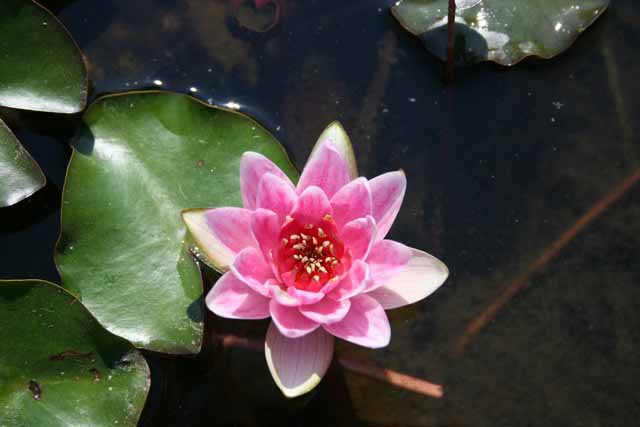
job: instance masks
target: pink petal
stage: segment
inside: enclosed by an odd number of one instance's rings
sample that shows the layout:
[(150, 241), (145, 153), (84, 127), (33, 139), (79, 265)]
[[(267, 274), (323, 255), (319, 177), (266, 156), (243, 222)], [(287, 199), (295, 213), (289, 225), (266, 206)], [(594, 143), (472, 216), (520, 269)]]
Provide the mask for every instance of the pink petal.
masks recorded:
[(303, 336), (311, 332), (317, 328), (319, 324), (303, 316), (296, 307), (290, 307), (279, 304), (276, 300), (272, 299), (269, 305), (270, 313), (273, 321), (283, 335), (289, 338), (295, 338)]
[(330, 279), (325, 284), (320, 290), (320, 292), (324, 293), (325, 295), (329, 295), (341, 282), (343, 280), (347, 273), (343, 273), (342, 277), (338, 276), (334, 277)]
[(190, 233), (199, 248), (213, 267), (220, 272), (226, 271), (238, 252), (246, 247), (255, 247), (255, 242), (250, 231), (250, 211), (242, 208), (227, 207), (212, 209), (191, 209), (182, 211), (182, 218)]
[(412, 254), (412, 258), (400, 273), (382, 286), (375, 290), (367, 294), (377, 300), (386, 309), (391, 309), (414, 303), (423, 299), (431, 294), (442, 285), (448, 276), (449, 272), (445, 264), (434, 257), (422, 251), (411, 248)]
[(257, 197), (257, 207), (270, 210), (278, 214), (280, 219), (281, 224), (284, 222), (285, 218), (291, 211), (297, 198), (294, 187), (288, 179), (285, 180), (270, 173), (266, 173), (260, 181)]
[(368, 181), (364, 178), (360, 177), (344, 186), (332, 197), (331, 202), (334, 214), (334, 218), (339, 230), (348, 222), (358, 218), (362, 218), (372, 214), (372, 197)]
[(349, 172), (345, 162), (331, 142), (327, 141), (320, 146), (316, 151), (312, 153), (303, 170), (296, 189), (299, 194), (309, 187), (314, 186), (320, 187), (324, 191), (328, 197), (332, 197), (339, 189), (350, 181)]
[(265, 354), (268, 366), (274, 380), (285, 396), (291, 398), (299, 396), (310, 391), (318, 385), (330, 365), (333, 356), (334, 346), (334, 338), (320, 328), (302, 337), (293, 339), (283, 336), (272, 322), (267, 332), (265, 343)]
[[(317, 292), (304, 291), (291, 286), (288, 287), (286, 291), (278, 286), (271, 288), (270, 294), (276, 301), (282, 305), (290, 307), (295, 307), (307, 304), (314, 304), (324, 298), (324, 294)], [(286, 278), (287, 273), (282, 275)]]
[(348, 223), (342, 228), (341, 237), (346, 248), (350, 249), (353, 259), (365, 259), (367, 256), (375, 241), (376, 233), (376, 226), (375, 222), (371, 216), (364, 218), (359, 218)]
[(322, 145), (325, 141), (330, 141), (345, 162), (348, 170), (350, 180), (354, 180), (359, 176), (356, 163), (354, 151), (349, 137), (343, 127), (338, 121), (334, 121), (326, 127), (320, 136), (311, 153), (310, 157), (313, 157), (315, 153)]
[(207, 260), (207, 264), (221, 272), (228, 270), (229, 266), (233, 261), (237, 253), (222, 243), (218, 237), (212, 232), (207, 222), (206, 215), (210, 210), (206, 209), (190, 209), (182, 211), (182, 218), (190, 234), (196, 242), (198, 248), (205, 256)]
[(383, 285), (403, 270), (412, 257), (412, 252), (410, 248), (400, 243), (390, 240), (383, 240), (376, 243), (372, 249), (366, 261), (369, 265), (371, 276), (371, 280), (364, 292), (371, 291)]
[(255, 209), (257, 204), (257, 199), (259, 183), (264, 174), (269, 173), (273, 174), (287, 181), (290, 179), (281, 171), (279, 167), (263, 155), (253, 152), (246, 152), (241, 156), (240, 167), (240, 186), (244, 207), (248, 209)]
[(318, 187), (312, 186), (305, 189), (296, 202), (290, 215), (302, 223), (311, 223), (315, 224), (327, 214), (332, 215), (333, 212), (329, 200), (323, 190)]
[(258, 249), (252, 248), (246, 248), (239, 253), (235, 259), (230, 269), (237, 279), (244, 283), (252, 289), (265, 297), (269, 295), (269, 291), (267, 283), (268, 279), (273, 279), (273, 274), (269, 265), (264, 259), (262, 254)]
[(281, 274), (281, 275), (282, 282), (286, 288), (293, 287), (295, 287), (296, 283), (296, 280), (295, 280), (297, 272), (295, 270), (291, 270)]
[(292, 307), (297, 307), (301, 305), (301, 303), (299, 299), (289, 294), (289, 293), (278, 286), (270, 286), (270, 292), (273, 299), (279, 304), (283, 306)]
[(271, 211), (264, 209), (259, 209), (251, 213), (251, 229), (254, 240), (256, 241), (266, 261), (271, 263), (273, 259), (273, 254), (279, 243), (278, 238), (280, 227), (280, 222), (277, 214)]
[(217, 315), (225, 318), (244, 319), (261, 319), (270, 317), (269, 303), (269, 299), (262, 296), (255, 292), (235, 277), (232, 273), (228, 272), (220, 278), (206, 297), (206, 304), (209, 309)]
[(385, 237), (392, 225), (400, 209), (406, 189), (406, 175), (401, 171), (385, 173), (369, 181), (372, 194), (372, 205), (373, 217), (375, 218), (378, 229), (377, 240), (381, 240)]
[(300, 301), (300, 305), (315, 304), (326, 296), (322, 293), (318, 292), (307, 291), (295, 288), (296, 287), (288, 287), (287, 291), (289, 295), (293, 296), (295, 298)]
[(207, 223), (215, 237), (225, 246), (233, 252), (238, 252), (247, 247), (255, 247), (256, 244), (251, 233), (250, 223), (251, 219), (251, 211), (243, 208), (229, 207), (206, 210), (205, 216)]
[(344, 319), (339, 322), (330, 324), (323, 325), (325, 330), (335, 336), (359, 345), (372, 348), (378, 348), (385, 347), (390, 342), (390, 326), (386, 315), (381, 305), (373, 298), (365, 294), (361, 294), (351, 299), (351, 307)]
[(315, 304), (300, 306), (299, 308), (300, 312), (306, 317), (316, 322), (323, 324), (328, 324), (337, 322), (343, 319), (346, 315), (351, 305), (349, 299), (339, 301), (329, 298), (325, 298)]
[(350, 298), (362, 292), (369, 281), (369, 267), (363, 260), (356, 260), (351, 267), (349, 272), (331, 292), (326, 295), (335, 300), (342, 300)]

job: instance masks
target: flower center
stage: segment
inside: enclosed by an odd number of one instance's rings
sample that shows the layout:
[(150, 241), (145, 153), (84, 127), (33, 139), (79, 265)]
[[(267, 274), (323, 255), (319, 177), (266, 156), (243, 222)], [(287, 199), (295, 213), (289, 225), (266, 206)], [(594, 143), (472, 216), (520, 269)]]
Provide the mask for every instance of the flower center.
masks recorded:
[(317, 224), (309, 223), (303, 223), (293, 218), (288, 218), (280, 232), (281, 245), (278, 255), (278, 268), (282, 279), (287, 286), (294, 286), (299, 289), (313, 291), (318, 291), (331, 279), (344, 271), (344, 247), (337, 235), (337, 228), (334, 220), (330, 215), (325, 215)]

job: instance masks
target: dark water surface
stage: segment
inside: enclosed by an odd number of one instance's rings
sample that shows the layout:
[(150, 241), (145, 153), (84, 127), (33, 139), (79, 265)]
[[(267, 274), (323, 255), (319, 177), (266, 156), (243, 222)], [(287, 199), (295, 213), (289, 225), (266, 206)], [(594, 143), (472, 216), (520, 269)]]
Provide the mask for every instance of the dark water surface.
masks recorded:
[[(152, 389), (141, 426), (630, 426), (640, 420), (640, 264), (640, 188), (633, 187), (559, 251), (547, 252), (549, 246), (622, 180), (640, 168), (640, 148), (637, 137), (640, 123), (640, 66), (636, 56), (640, 40), (640, 6), (634, 0), (620, 0), (564, 54), (551, 61), (528, 61), (509, 70), (486, 64), (458, 71), (454, 86), (441, 84), (441, 65), (389, 16), (387, 0), (281, 2), (286, 12), (266, 34), (246, 29), (270, 27), (273, 15), (244, 8), (239, 12), (240, 25), (229, 16), (228, 2), (212, 0), (156, 0), (52, 1), (43, 2), (55, 11), (88, 57), (93, 98), (105, 93), (156, 87), (187, 93), (214, 104), (235, 103), (270, 129), (285, 145), (300, 168), (318, 135), (329, 122), (339, 118), (351, 135), (362, 174), (371, 177), (400, 167), (406, 171), (409, 184), (406, 200), (390, 237), (439, 256), (450, 267), (451, 277), (437, 293), (422, 303), (390, 312), (393, 333), (390, 347), (374, 351), (341, 343), (336, 351), (444, 385), (445, 395), (440, 401), (402, 390), (333, 367), (315, 393), (292, 401), (285, 400), (273, 385), (261, 354), (212, 346), (197, 358), (173, 359), (147, 354), (154, 373)], [(1, 111), (50, 180), (46, 188), (19, 205), (0, 210), (0, 277), (5, 278), (44, 278), (60, 283), (51, 256), (59, 228), (60, 195), (70, 151), (67, 144), (78, 118)], [(459, 344), (468, 325), (545, 252), (548, 262), (523, 279), (525, 285), (460, 352)], [(226, 321), (209, 317), (214, 330), (261, 337), (267, 324), (260, 322)]]

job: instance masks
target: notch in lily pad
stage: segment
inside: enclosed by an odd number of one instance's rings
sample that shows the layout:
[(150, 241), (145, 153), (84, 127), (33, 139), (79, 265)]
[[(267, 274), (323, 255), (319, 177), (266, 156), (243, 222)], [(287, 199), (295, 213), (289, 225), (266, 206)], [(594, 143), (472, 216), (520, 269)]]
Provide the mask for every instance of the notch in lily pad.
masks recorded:
[[(32, 0), (1, 0), (0, 5), (0, 26), (2, 33), (0, 44), (0, 106), (12, 108), (55, 113), (78, 113), (86, 106), (88, 87), (87, 71), (80, 50), (62, 24), (47, 10)], [(2, 120), (0, 118), (0, 207), (10, 206), (29, 196), (47, 184), (43, 173)]]

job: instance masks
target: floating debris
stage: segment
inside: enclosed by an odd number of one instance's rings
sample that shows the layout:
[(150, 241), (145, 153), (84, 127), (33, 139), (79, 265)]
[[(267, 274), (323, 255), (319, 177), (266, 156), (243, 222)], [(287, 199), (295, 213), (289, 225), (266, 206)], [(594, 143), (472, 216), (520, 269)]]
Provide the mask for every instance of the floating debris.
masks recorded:
[(34, 399), (38, 401), (41, 400), (42, 396), (42, 389), (38, 382), (34, 380), (30, 380), (29, 383), (28, 387)]

